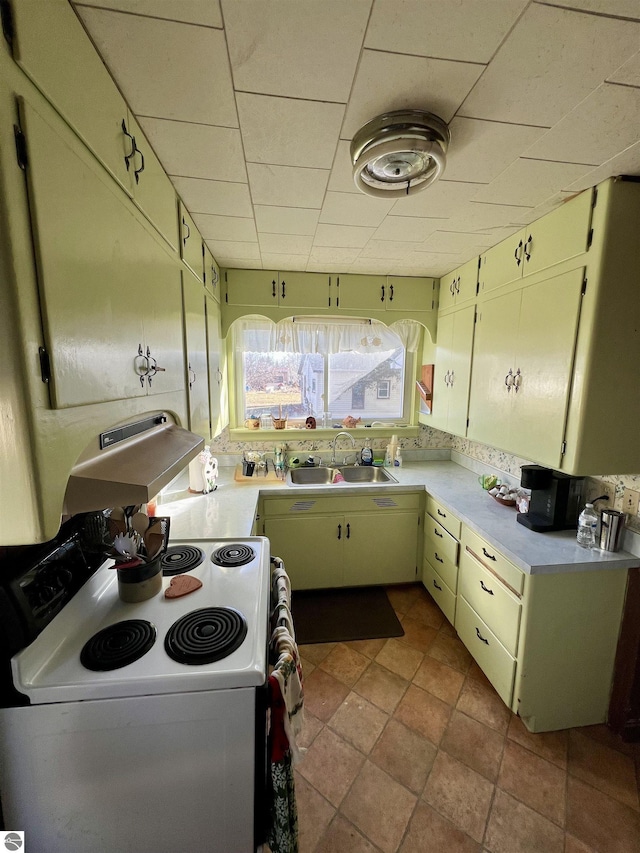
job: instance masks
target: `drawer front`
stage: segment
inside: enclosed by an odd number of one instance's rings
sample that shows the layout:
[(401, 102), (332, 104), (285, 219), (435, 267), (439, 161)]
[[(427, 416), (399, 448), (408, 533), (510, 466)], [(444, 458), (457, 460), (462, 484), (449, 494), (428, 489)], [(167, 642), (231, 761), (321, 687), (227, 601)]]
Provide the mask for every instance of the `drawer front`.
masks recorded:
[(462, 531), (461, 546), (463, 551), (466, 549), (470, 550), (480, 563), (491, 569), (495, 573), (518, 595), (523, 595), (525, 574), (508, 560), (488, 542), (465, 526)]
[(457, 541), (452, 539), (441, 527), (444, 539), (433, 538), (430, 531), (430, 527), (436, 524), (431, 520), (431, 525), (427, 527), (424, 543), (424, 556), (436, 569), (452, 590), (456, 593), (458, 581), (458, 567), (457, 556), (459, 547)]
[(448, 510), (441, 504), (432, 497), (428, 495), (426, 508), (428, 513), (437, 521), (455, 538), (459, 540), (461, 533), (461, 522)]
[(472, 557), (469, 551), (464, 551), (461, 556), (459, 574), (460, 594), (463, 595), (476, 612), (491, 629), (498, 639), (513, 656), (517, 655), (518, 636), (522, 606), (519, 599), (514, 595), (491, 573)]
[(425, 587), (442, 611), (450, 623), (454, 624), (455, 619), (456, 597), (447, 584), (428, 561), (424, 559), (423, 572), (423, 583)]
[(457, 599), (456, 606), (455, 627), (461, 640), (470, 652), (505, 703), (510, 707), (512, 699), (516, 661), (502, 645), (485, 623), (475, 612), (463, 596), (459, 595)]
[(427, 540), (437, 547), (442, 557), (446, 556), (449, 560), (457, 565), (458, 561), (459, 543), (444, 527), (427, 514), (425, 518), (425, 547), (427, 544)]
[(342, 495), (322, 496), (311, 493), (302, 493), (296, 490), (295, 497), (264, 497), (264, 503), (265, 514), (271, 516), (310, 513), (316, 514), (321, 513), (385, 512), (397, 510), (410, 510), (419, 511), (421, 497), (420, 493), (385, 493), (383, 488), (380, 493), (371, 494), (367, 496), (347, 494), (342, 490)]

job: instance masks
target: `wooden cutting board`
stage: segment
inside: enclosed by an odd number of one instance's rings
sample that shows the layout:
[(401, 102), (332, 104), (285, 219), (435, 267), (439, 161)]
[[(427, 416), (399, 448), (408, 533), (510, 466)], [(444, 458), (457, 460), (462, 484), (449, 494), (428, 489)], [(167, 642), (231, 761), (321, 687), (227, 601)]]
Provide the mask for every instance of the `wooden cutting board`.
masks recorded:
[(284, 483), (284, 479), (279, 479), (276, 475), (274, 470), (270, 467), (266, 476), (261, 472), (248, 477), (242, 473), (242, 462), (236, 466), (234, 473), (234, 481), (241, 483), (266, 484), (271, 485)]

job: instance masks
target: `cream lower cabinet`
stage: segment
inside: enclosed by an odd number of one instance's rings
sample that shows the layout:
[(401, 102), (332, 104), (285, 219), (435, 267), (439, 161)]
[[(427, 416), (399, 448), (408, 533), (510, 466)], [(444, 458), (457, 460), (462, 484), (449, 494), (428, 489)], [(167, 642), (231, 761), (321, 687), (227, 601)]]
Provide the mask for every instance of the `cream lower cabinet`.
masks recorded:
[(439, 317), (432, 407), (431, 426), (456, 435), (465, 436), (467, 429), (467, 420), (471, 374), (471, 363), (475, 322), (475, 306), (471, 306), (455, 312)]
[(606, 721), (621, 616), (624, 602), (627, 570), (589, 570), (548, 574), (525, 574), (478, 534), (463, 525), (455, 620), (455, 627), (461, 639), (505, 703), (520, 716), (528, 729), (533, 732), (596, 724)]
[(433, 498), (429, 495), (424, 519), (423, 584), (443, 612), (450, 623), (454, 624), (456, 604), (456, 595), (458, 583), (458, 569), (459, 541), (461, 524), (458, 519)]
[(265, 497), (262, 533), (270, 539), (272, 553), (283, 558), (294, 589), (303, 589), (400, 583), (416, 580), (419, 519), (421, 495), (381, 495), (372, 496), (308, 497), (298, 499)]

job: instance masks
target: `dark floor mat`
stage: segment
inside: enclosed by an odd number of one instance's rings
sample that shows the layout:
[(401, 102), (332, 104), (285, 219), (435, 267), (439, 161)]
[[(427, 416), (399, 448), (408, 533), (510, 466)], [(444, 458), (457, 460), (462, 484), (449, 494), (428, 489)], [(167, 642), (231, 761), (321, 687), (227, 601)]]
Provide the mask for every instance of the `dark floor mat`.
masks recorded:
[(292, 595), (292, 611), (297, 643), (301, 645), (330, 642), (340, 642), (402, 636), (404, 632), (383, 587), (360, 587), (339, 589), (304, 591), (294, 591)]

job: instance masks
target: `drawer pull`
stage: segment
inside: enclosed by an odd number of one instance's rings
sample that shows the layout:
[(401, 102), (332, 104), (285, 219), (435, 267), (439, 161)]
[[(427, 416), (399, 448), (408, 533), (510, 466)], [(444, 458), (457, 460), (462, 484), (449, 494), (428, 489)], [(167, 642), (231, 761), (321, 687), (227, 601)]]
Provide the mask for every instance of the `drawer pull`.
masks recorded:
[(435, 559), (441, 563), (444, 563), (444, 560), (438, 556), (437, 552), (434, 552)]
[(434, 578), (433, 583), (434, 586), (437, 590), (442, 591), (442, 587), (438, 585)]
[(487, 550), (483, 547), (482, 549), (484, 556), (491, 560), (496, 561), (496, 557), (493, 555), (487, 552)]
[(437, 512), (437, 514), (442, 517), (445, 518), (447, 517), (446, 513), (443, 513), (438, 507)]
[(489, 594), (493, 596), (494, 594), (493, 590), (490, 589), (485, 586), (483, 581), (481, 578), (480, 583), (482, 590)]
[(479, 640), (480, 640), (487, 645), (489, 645), (489, 641), (483, 637), (480, 633), (478, 628), (476, 626), (476, 633)]
[(437, 529), (434, 529), (434, 534), (440, 538), (443, 538), (443, 534), (440, 534)]

